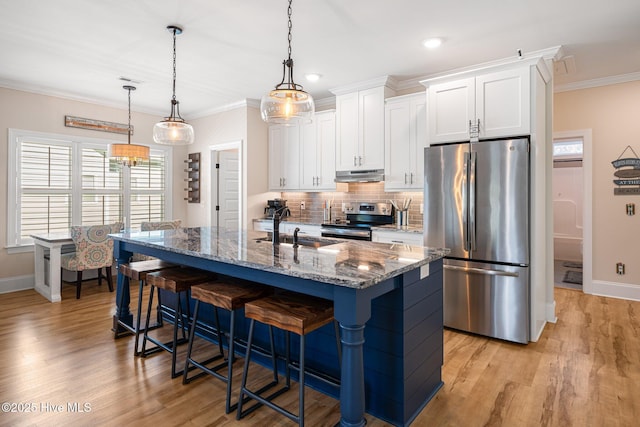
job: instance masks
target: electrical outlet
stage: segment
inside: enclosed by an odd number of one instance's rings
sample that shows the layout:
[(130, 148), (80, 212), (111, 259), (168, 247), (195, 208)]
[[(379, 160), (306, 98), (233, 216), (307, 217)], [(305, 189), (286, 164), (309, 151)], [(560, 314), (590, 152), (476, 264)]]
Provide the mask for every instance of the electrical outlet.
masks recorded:
[(616, 264), (616, 271), (618, 275), (624, 275), (625, 273), (625, 264), (620, 262)]
[(303, 210), (307, 209), (306, 208), (306, 206), (305, 201), (301, 201), (300, 205), (300, 209)]

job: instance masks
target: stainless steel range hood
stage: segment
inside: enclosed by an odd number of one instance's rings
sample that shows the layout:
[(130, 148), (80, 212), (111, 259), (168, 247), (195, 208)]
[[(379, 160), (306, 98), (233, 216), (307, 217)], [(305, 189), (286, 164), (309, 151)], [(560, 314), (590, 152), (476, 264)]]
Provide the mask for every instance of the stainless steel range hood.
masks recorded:
[(373, 169), (375, 170), (336, 171), (336, 175), (335, 182), (377, 182), (384, 181), (384, 169)]

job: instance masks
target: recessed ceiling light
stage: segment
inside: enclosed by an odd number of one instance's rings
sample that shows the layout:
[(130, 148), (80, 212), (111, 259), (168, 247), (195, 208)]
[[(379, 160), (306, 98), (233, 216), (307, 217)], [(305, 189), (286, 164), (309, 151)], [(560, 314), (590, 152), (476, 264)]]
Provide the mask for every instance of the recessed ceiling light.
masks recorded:
[(317, 82), (321, 77), (321, 75), (316, 73), (308, 73), (310, 74), (305, 74), (305, 77), (308, 81), (313, 82)]
[(423, 41), (423, 45), (427, 48), (430, 49), (434, 49), (438, 47), (442, 44), (442, 39), (440, 38), (430, 38)]

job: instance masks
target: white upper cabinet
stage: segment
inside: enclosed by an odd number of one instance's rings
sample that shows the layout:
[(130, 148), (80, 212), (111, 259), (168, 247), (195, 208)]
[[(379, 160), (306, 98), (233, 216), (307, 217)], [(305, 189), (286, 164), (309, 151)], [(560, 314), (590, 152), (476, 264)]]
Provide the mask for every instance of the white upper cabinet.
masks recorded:
[(426, 97), (424, 92), (418, 94), (403, 96), (387, 99), (385, 107), (385, 191), (398, 191), (423, 189), (423, 153), (427, 142), (426, 135)]
[(335, 156), (336, 131), (335, 116), (334, 111), (316, 112), (312, 123), (303, 125), (301, 131), (301, 154), (300, 189), (308, 191), (324, 191), (336, 189), (335, 176), (336, 167)]
[(525, 135), (530, 134), (530, 70), (528, 65), (511, 69), (478, 75), (473, 77), (433, 84), (428, 86), (428, 139), (430, 144), (469, 140), (475, 131), (479, 139)]
[(337, 129), (336, 154), (336, 170), (343, 171), (349, 170), (384, 169), (384, 102), (387, 88), (383, 86), (336, 96), (336, 125)]
[(298, 126), (272, 125), (269, 128), (269, 191), (295, 190), (299, 189), (300, 183), (300, 130)]

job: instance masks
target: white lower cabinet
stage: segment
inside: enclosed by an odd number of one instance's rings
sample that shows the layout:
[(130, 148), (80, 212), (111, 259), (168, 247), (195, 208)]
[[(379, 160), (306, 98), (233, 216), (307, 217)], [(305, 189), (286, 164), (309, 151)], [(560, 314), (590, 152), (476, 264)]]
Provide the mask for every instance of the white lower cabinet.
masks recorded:
[(415, 246), (424, 246), (424, 241), (422, 233), (401, 231), (385, 230), (373, 230), (372, 235), (372, 242), (395, 244), (401, 244)]
[(299, 228), (298, 236), (301, 237), (305, 236), (306, 237), (321, 237), (321, 225), (299, 224), (293, 223), (289, 224), (285, 223), (283, 228), (281, 227), (284, 233), (289, 234), (294, 234), (295, 228)]

